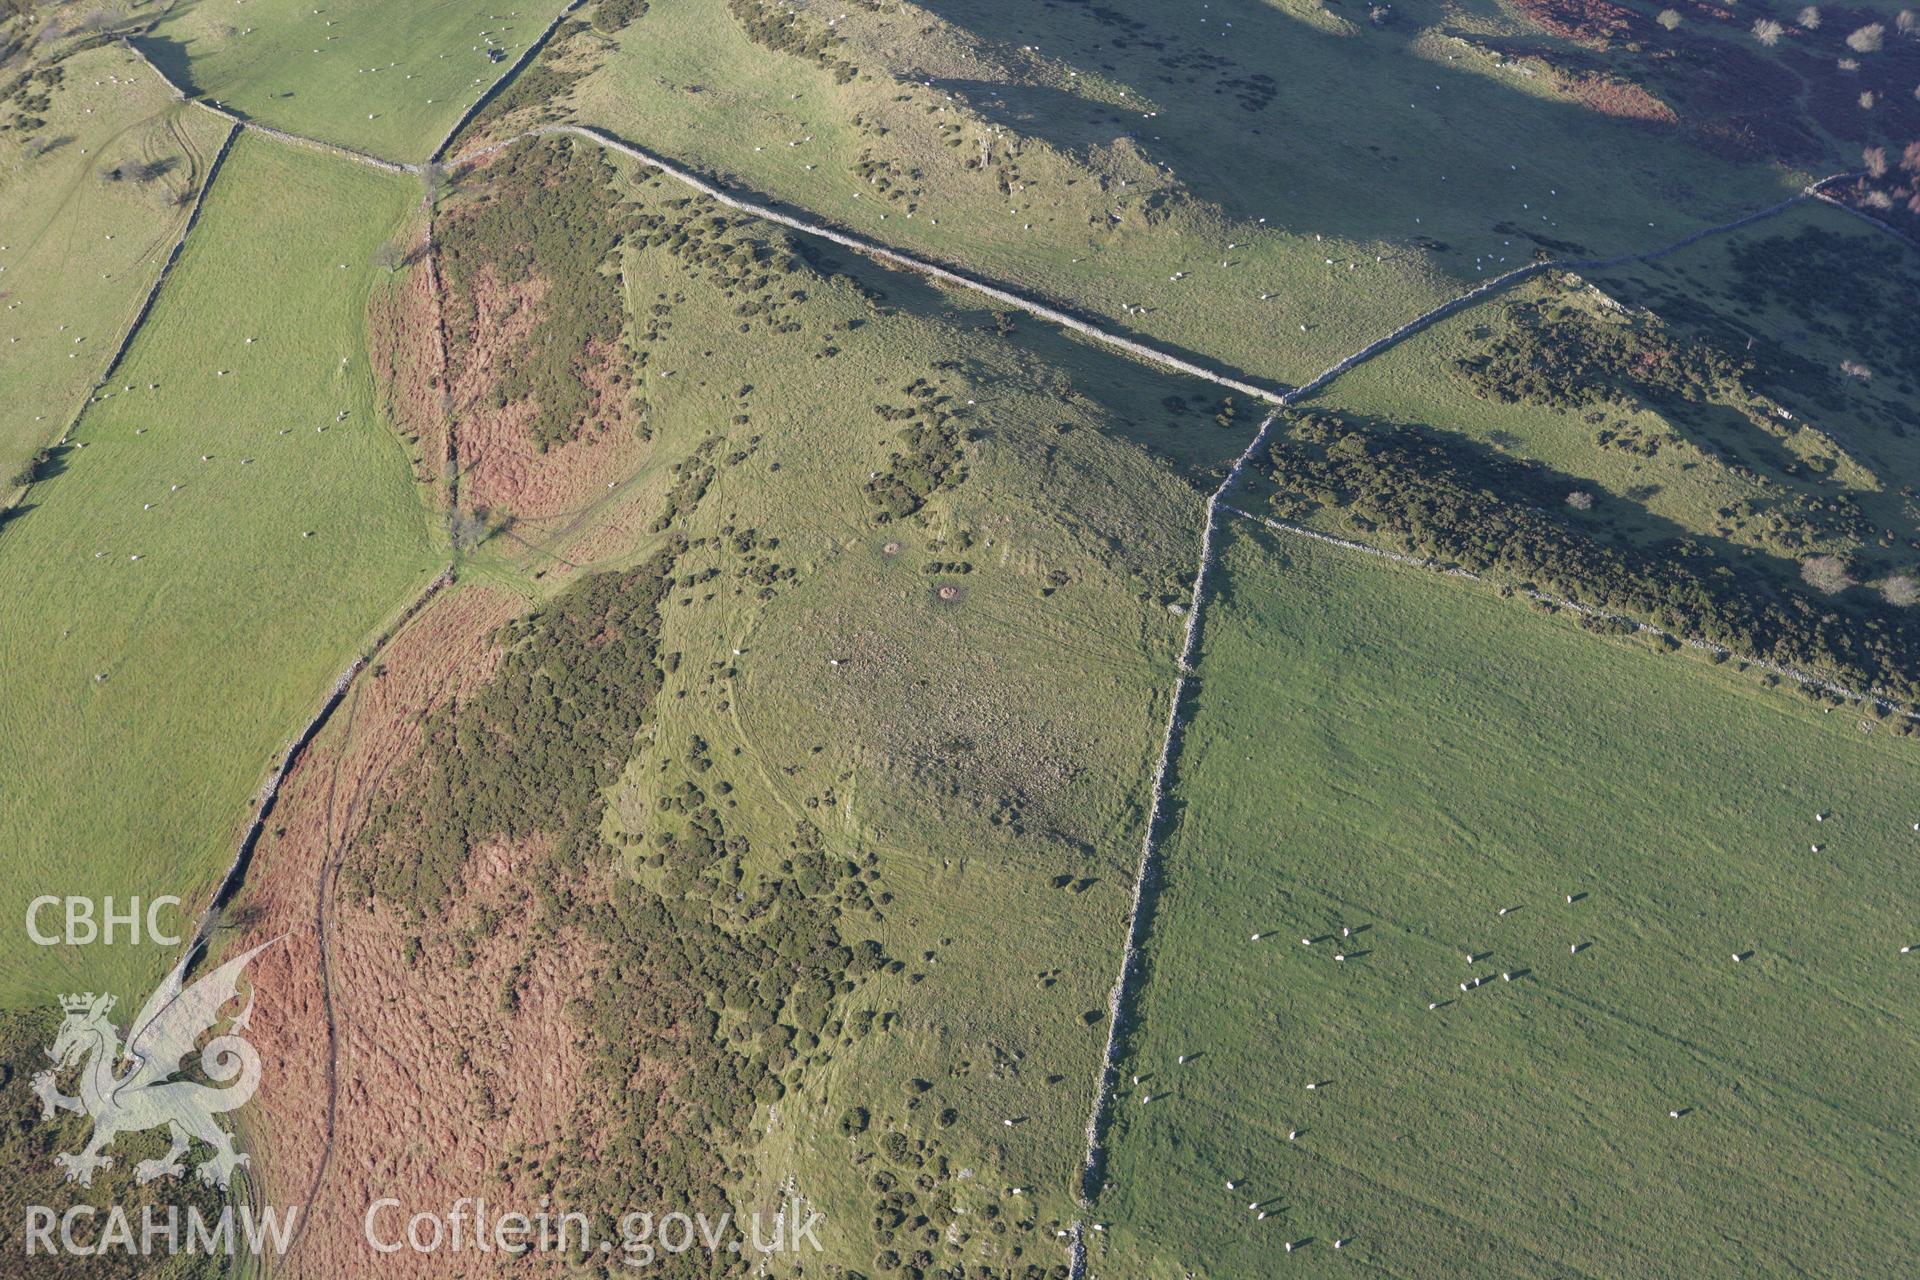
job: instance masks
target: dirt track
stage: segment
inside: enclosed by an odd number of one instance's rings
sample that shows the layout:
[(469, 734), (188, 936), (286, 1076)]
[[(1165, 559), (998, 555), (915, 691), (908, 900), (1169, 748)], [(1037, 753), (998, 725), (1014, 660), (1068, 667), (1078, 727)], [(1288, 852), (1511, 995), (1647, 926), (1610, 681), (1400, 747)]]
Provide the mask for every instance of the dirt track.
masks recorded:
[[(537, 1202), (539, 1191), (499, 1163), (516, 1150), (536, 1159), (551, 1136), (565, 1131), (588, 1073), (564, 1008), (594, 968), (594, 949), (579, 938), (535, 945), (523, 885), (543, 852), (536, 844), (476, 851), (469, 882), (444, 914), (417, 923), (345, 892), (341, 871), (364, 820), (405, 778), (403, 767), (420, 739), (419, 716), (485, 681), (493, 669), (492, 631), (521, 608), (516, 598), (472, 589), (441, 599), (398, 636), (385, 652), (382, 675), (359, 680), (340, 714), (293, 768), (245, 899), (244, 938), (288, 936), (257, 976), (262, 992), (253, 1037), (276, 1083), (258, 1099), (267, 1191), (273, 1203), (302, 1205), (302, 1218), (282, 1266), (286, 1274), (352, 1280), (374, 1265), (361, 1230), (367, 1206), (386, 1196), (400, 1201), (396, 1222), (419, 1210), (439, 1210), (481, 1189), (498, 1202)], [(408, 1253), (382, 1260), (382, 1275), (448, 1275), (445, 1258)], [(502, 1013), (497, 997), (510, 981), (519, 995), (512, 1014)], [(461, 1274), (491, 1274), (468, 1256)]]

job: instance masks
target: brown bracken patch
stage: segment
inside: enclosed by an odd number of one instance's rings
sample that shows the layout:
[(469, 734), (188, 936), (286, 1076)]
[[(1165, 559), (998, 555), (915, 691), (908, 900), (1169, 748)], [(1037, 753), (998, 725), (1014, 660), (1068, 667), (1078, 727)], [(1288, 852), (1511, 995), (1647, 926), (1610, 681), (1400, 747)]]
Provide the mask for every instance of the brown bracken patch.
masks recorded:
[(1600, 114), (1650, 123), (1670, 125), (1679, 122), (1673, 109), (1638, 84), (1606, 75), (1576, 75), (1565, 78), (1562, 82), (1566, 92), (1584, 107)]
[(444, 485), (443, 465), (447, 455), (447, 419), (445, 397), (445, 352), (440, 337), (436, 284), (432, 264), (421, 245), (409, 254), (411, 266), (393, 276), (390, 289), (374, 289), (368, 304), (368, 344), (373, 367), (388, 419), (411, 445), (417, 478), (424, 484)]
[(1611, 0), (1517, 0), (1517, 6), (1531, 22), (1554, 35), (1593, 48), (1602, 49), (1631, 38), (1648, 36), (1653, 28), (1646, 18)]
[(376, 1255), (364, 1240), (367, 1206), (387, 1196), (401, 1203), (379, 1221), (390, 1236), (417, 1210), (443, 1214), (462, 1196), (483, 1196), (500, 1209), (537, 1209), (540, 1192), (522, 1166), (502, 1167), (508, 1151), (538, 1153), (568, 1126), (588, 1065), (565, 1007), (586, 988), (597, 954), (586, 940), (565, 935), (535, 946), (525, 880), (546, 858), (540, 841), (475, 851), (468, 883), (445, 915), (420, 926), (338, 892), (335, 860), (391, 777), (390, 770), (418, 747), (420, 716), (486, 681), (497, 659), (490, 637), (521, 605), (511, 597), (470, 589), (440, 599), (396, 637), (290, 776), (242, 900), (242, 943), (287, 935), (257, 963), (253, 1039), (264, 1061), (263, 1081), (249, 1125), (267, 1203), (300, 1207), (300, 1224), (281, 1273), (317, 1277), (491, 1275), (516, 1266), (505, 1254), (414, 1254)]
[(526, 425), (540, 412), (531, 400), (502, 405), (496, 393), (502, 363), (515, 347), (527, 341), (539, 318), (546, 285), (537, 277), (506, 286), (489, 276), (478, 279), (472, 292), (474, 323), (457, 360), (451, 386), (462, 502), (471, 508), (509, 514), (516, 520), (537, 523), (563, 516), (605, 493), (608, 484), (630, 474), (645, 449), (624, 384), (626, 352), (615, 344), (589, 343), (583, 379), (594, 395), (592, 417), (573, 442), (543, 449), (533, 441)]

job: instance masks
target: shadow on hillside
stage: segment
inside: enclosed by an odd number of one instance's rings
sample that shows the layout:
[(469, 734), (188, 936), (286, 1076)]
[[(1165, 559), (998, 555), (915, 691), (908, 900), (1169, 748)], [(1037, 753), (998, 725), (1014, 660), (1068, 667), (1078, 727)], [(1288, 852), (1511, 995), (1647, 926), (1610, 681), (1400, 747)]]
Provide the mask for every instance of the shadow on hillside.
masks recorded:
[[(1062, 393), (1092, 406), (1111, 427), (1198, 488), (1210, 490), (1271, 408), (1264, 403), (1190, 376), (1149, 364), (1073, 334), (1048, 321), (988, 304), (957, 290), (943, 290), (915, 272), (891, 268), (828, 243), (808, 240), (805, 257), (814, 270), (851, 279), (883, 306), (934, 319), (963, 330), (995, 333), (1015, 348), (1072, 377), (1071, 387)], [(1225, 398), (1233, 401), (1231, 427), (1221, 427), (1214, 418)], [(1170, 350), (1206, 367), (1214, 363), (1151, 339), (1143, 339), (1159, 349)]]
[[(1778, 424), (1788, 434), (1804, 425), (1815, 427), (1869, 473), (1880, 487), (1854, 488), (1803, 462), (1783, 447), (1764, 457), (1770, 477), (1819, 503), (1853, 503), (1869, 522), (1896, 534), (1894, 544), (1862, 555), (1890, 570), (1910, 566), (1916, 514), (1907, 492), (1920, 472), (1920, 422), (1920, 357), (1902, 329), (1882, 321), (1920, 299), (1920, 254), (1899, 255), (1885, 237), (1823, 236), (1826, 257), (1807, 262), (1802, 232), (1730, 238), (1699, 253), (1597, 278), (1608, 294), (1658, 314), (1673, 329), (1741, 356), (1752, 365), (1744, 381), (1794, 415)], [(1767, 435), (1743, 420), (1701, 423), (1696, 443), (1738, 453), (1745, 434)], [(1876, 374), (1865, 382), (1842, 374), (1842, 360), (1863, 360)], [(1783, 262), (1822, 286), (1808, 287), (1805, 279), (1778, 279), (1771, 265)], [(1845, 214), (1815, 206), (1813, 212), (1844, 229)], [(1782, 291), (1791, 305), (1778, 310)]]
[[(1262, 0), (1221, 0), (1207, 7), (1149, 5), (1142, 0), (1037, 8), (1022, 0), (927, 0), (927, 8), (949, 23), (1008, 49), (1034, 45), (1084, 74), (1096, 71), (1153, 100), (1157, 116), (1045, 86), (916, 77), (961, 96), (994, 123), (1076, 153), (1127, 141), (1189, 191), (1237, 219), (1360, 241), (1474, 234), (1481, 250), (1495, 223), (1512, 218), (1530, 225), (1556, 182), (1594, 202), (1630, 181), (1643, 197), (1711, 221), (1735, 212), (1697, 189), (1730, 170), (1702, 151), (1696, 165), (1641, 173), (1634, 157), (1679, 136), (1677, 128), (1599, 115), (1571, 101), (1544, 99), (1433, 54), (1420, 34), (1447, 15), (1423, 0), (1384, 9), (1378, 26), (1363, 7), (1335, 8), (1356, 25), (1348, 35), (1329, 34)], [(1586, 240), (1570, 200), (1554, 210), (1569, 223), (1561, 234), (1595, 253), (1638, 246)]]
[(205, 90), (193, 78), (191, 55), (187, 44), (169, 37), (149, 34), (129, 38), (129, 42), (148, 58), (169, 80), (191, 98), (204, 97)]
[[(1144, 334), (1116, 322), (1112, 317), (1085, 311), (1061, 300), (1026, 291), (1022, 296), (1118, 336), (1136, 341), (1159, 352), (1180, 358), (1198, 367), (1279, 393), (1289, 389), (1286, 384), (1225, 365), (1212, 356), (1170, 343), (1157, 335)], [(910, 286), (922, 292), (918, 296), (936, 311), (953, 305), (949, 295), (938, 290), (916, 272), (884, 266), (814, 235), (787, 230), (804, 247), (810, 263), (832, 262), (835, 273), (852, 274), (869, 268), (885, 280), (896, 290)], [(742, 174), (717, 174), (676, 158), (675, 164), (724, 190), (731, 197), (800, 219), (832, 227), (832, 222), (812, 210), (791, 203), (747, 184)], [(919, 259), (980, 280), (979, 273), (916, 250)], [(591, 131), (605, 139), (632, 144), (615, 131), (596, 124)], [(1092, 344), (1071, 340), (1076, 348), (1085, 349)], [(1052, 327), (1051, 323), (1035, 319), (1031, 324)], [(1185, 376), (1168, 370), (1166, 377), (1179, 378)]]
[[(203, 100), (215, 105), (232, 116), (245, 120), (253, 120), (249, 112), (232, 102), (212, 98), (193, 78), (190, 45), (168, 37), (148, 34), (131, 41), (191, 100)], [(269, 95), (280, 98), (294, 97), (293, 92), (289, 90)]]
[[(1601, 496), (1587, 512), (1568, 505), (1566, 496), (1577, 491), (1598, 493), (1593, 482), (1534, 460), (1519, 458), (1473, 437), (1437, 425), (1401, 422), (1369, 415), (1327, 409), (1349, 427), (1422, 445), (1438, 446), (1456, 480), (1465, 480), (1503, 503), (1532, 508), (1553, 523), (1601, 548), (1615, 548), (1649, 567), (1664, 562), (1687, 566), (1695, 572), (1737, 583), (1739, 592), (1753, 599), (1796, 600), (1800, 609), (1829, 610), (1899, 623), (1899, 616), (1885, 613), (1873, 592), (1861, 587), (1833, 596), (1811, 594), (1802, 583), (1798, 560), (1746, 546), (1710, 532), (1698, 531), (1648, 509), (1633, 493)], [(1460, 529), (1448, 531), (1470, 541), (1481, 531)], [(1302, 413), (1316, 412), (1310, 403)]]

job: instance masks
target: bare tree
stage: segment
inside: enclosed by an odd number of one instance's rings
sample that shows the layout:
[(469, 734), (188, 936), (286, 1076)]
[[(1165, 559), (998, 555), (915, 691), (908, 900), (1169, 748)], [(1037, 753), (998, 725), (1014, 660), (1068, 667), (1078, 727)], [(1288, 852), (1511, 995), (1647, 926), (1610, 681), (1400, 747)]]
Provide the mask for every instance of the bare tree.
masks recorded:
[(1862, 157), (1866, 169), (1870, 176), (1876, 179), (1884, 177), (1887, 171), (1887, 157), (1884, 147), (1870, 147), (1863, 150)]
[(388, 241), (378, 246), (371, 257), (374, 265), (390, 273), (396, 271), (405, 263), (406, 253), (396, 242)]
[(1920, 15), (1916, 15), (1912, 10), (1901, 10), (1896, 18), (1896, 29), (1902, 36), (1913, 36), (1920, 28)]
[(1920, 603), (1920, 582), (1908, 574), (1897, 574), (1887, 578), (1882, 584), (1881, 589), (1883, 597), (1887, 602), (1896, 606), (1907, 607)]
[(470, 550), (485, 540), (491, 532), (485, 517), (478, 513), (456, 507), (449, 512), (448, 521), (450, 537), (456, 550), (462, 552)]
[(1820, 9), (1813, 5), (1808, 5), (1800, 10), (1797, 20), (1799, 26), (1809, 31), (1816, 30), (1820, 27), (1822, 19)]
[(1802, 577), (1809, 585), (1826, 594), (1836, 594), (1856, 585), (1843, 558), (1835, 555), (1820, 555), (1803, 562), (1801, 568)]
[(1656, 19), (1659, 24), (1668, 31), (1673, 31), (1682, 23), (1682, 17), (1676, 10), (1669, 8), (1662, 11)]
[(1857, 29), (1848, 36), (1846, 40), (1848, 47), (1859, 53), (1877, 52), (1883, 48), (1885, 27), (1879, 23), (1872, 23)]
[(1776, 45), (1784, 34), (1785, 30), (1782, 24), (1772, 19), (1762, 18), (1754, 23), (1751, 30), (1756, 39), (1765, 46), (1771, 47)]

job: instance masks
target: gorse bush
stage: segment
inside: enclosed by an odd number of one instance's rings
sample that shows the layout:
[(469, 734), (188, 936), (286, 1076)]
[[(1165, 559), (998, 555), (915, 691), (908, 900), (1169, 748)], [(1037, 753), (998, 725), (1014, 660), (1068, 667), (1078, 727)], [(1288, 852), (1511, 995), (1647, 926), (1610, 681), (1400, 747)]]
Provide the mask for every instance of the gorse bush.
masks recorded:
[(1880, 599), (1813, 598), (1718, 558), (1684, 538), (1645, 548), (1608, 542), (1554, 515), (1567, 509), (1568, 478), (1418, 427), (1378, 432), (1353, 425), (1336, 415), (1310, 412), (1294, 414), (1262, 463), (1276, 486), (1272, 507), (1285, 518), (1304, 519), (1322, 508), (1337, 511), (1351, 526), (1413, 554), (1519, 582), (1775, 663), (1831, 674), (1849, 685), (1875, 687), (1905, 701), (1920, 700), (1920, 634)]
[(620, 338), (625, 317), (616, 277), (605, 270), (622, 237), (628, 216), (611, 187), (612, 171), (598, 149), (566, 141), (530, 140), (515, 145), (459, 183), (470, 198), (443, 216), (436, 237), (448, 291), (449, 338), (454, 359), (480, 359), (483, 289), (501, 292), (523, 281), (538, 281), (537, 318), (527, 336), (503, 352), (488, 352), (489, 368), (499, 369), (494, 385), (496, 407), (528, 402), (537, 410), (525, 429), (542, 450), (574, 440), (587, 425), (596, 406), (593, 377), (623, 380), (626, 358)]
[(438, 908), (456, 891), (469, 852), (489, 840), (516, 841), (543, 834), (572, 849), (590, 841), (602, 790), (616, 778), (660, 686), (657, 658), (660, 603), (671, 586), (677, 542), (631, 572), (592, 576), (497, 634), (504, 653), (497, 673), (473, 699), (432, 715), (425, 726), (425, 745), (411, 784), (369, 823), (362, 837), (367, 856), (357, 860), (367, 887), (420, 911)]
[(957, 487), (967, 477), (962, 448), (968, 437), (945, 406), (953, 399), (925, 379), (917, 379), (903, 390), (914, 402), (905, 406), (875, 405), (875, 413), (885, 421), (904, 421), (909, 424), (896, 435), (901, 447), (890, 452), (887, 468), (864, 485), (869, 501), (879, 508), (878, 519), (883, 522), (914, 515), (935, 491)]
[[(503, 652), (496, 674), (472, 697), (429, 716), (422, 745), (403, 768), (404, 781), (364, 830), (342, 875), (347, 891), (378, 895), (428, 921), (458, 895), (467, 858), (481, 844), (541, 839), (553, 850), (528, 880), (537, 938), (569, 931), (588, 941), (601, 964), (570, 1006), (593, 1052), (594, 1105), (589, 1138), (569, 1134), (531, 1175), (568, 1207), (611, 1217), (639, 1200), (717, 1215), (730, 1209), (723, 1188), (740, 1173), (732, 1161), (759, 1108), (778, 1102), (835, 1033), (840, 1002), (863, 979), (893, 967), (875, 940), (845, 941), (842, 926), (862, 914), (875, 917), (876, 859), (833, 856), (813, 824), (800, 820), (769, 875), (746, 875), (747, 840), (730, 831), (712, 798), (730, 790), (704, 741), (694, 736), (683, 755), (659, 760), (662, 802), (646, 827), (608, 843), (606, 791), (634, 758), (675, 655), (660, 653), (661, 614), (689, 544), (676, 539), (634, 570), (588, 576), (496, 635)], [(469, 962), (492, 929), (484, 912), (479, 926), (454, 938), (455, 962)], [(660, 1263), (664, 1275), (706, 1274), (714, 1259), (697, 1252)], [(513, 967), (499, 1001), (502, 1013), (513, 1016), (530, 957)], [(503, 1156), (498, 1173), (509, 1176), (526, 1156)], [(724, 545), (757, 547), (751, 535)]]
[(858, 74), (858, 68), (832, 52), (843, 43), (840, 37), (826, 30), (808, 28), (795, 11), (782, 4), (769, 3), (765, 0), (728, 0), (729, 11), (750, 39), (770, 49), (816, 62), (830, 72), (838, 83), (848, 83)]
[(1750, 365), (1703, 342), (1675, 342), (1650, 321), (1603, 322), (1575, 308), (1549, 302), (1511, 304), (1505, 309), (1510, 325), (1486, 350), (1458, 361), (1458, 367), (1478, 393), (1504, 403), (1527, 402), (1564, 410), (1595, 404), (1640, 399), (1702, 401), (1724, 382), (1744, 377)]
[(594, 8), (591, 24), (594, 29), (605, 34), (615, 33), (646, 15), (649, 10), (649, 0), (601, 0)]

